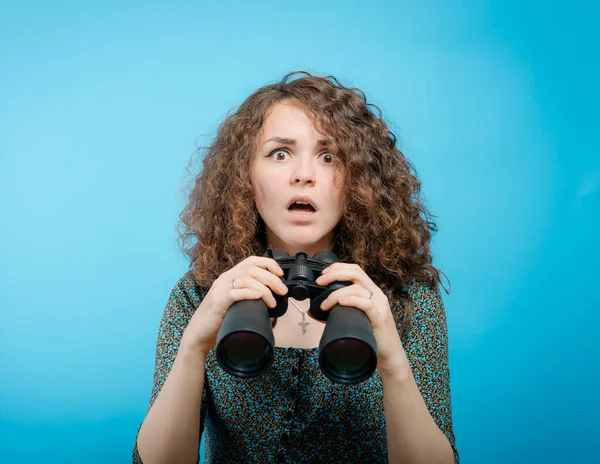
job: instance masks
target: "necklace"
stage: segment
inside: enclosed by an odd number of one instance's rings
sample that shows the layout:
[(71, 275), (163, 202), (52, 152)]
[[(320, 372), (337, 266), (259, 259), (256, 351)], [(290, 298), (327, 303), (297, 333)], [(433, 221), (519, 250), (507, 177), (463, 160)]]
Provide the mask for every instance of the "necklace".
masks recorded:
[(310, 307), (303, 311), (301, 309), (292, 299), (288, 299), (297, 309), (302, 315), (302, 321), (298, 323), (302, 328), (303, 335), (307, 334), (306, 333), (306, 326), (310, 324), (311, 323), (306, 320), (306, 314), (310, 308)]

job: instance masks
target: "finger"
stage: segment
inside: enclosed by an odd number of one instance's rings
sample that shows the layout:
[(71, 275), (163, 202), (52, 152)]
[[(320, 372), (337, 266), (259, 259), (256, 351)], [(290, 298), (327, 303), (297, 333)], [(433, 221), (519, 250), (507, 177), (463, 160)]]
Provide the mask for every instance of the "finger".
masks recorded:
[(274, 274), (269, 270), (263, 269), (259, 267), (256, 267), (250, 270), (250, 276), (252, 277), (266, 286), (270, 287), (272, 291), (282, 295), (286, 294), (288, 290), (286, 285), (282, 282), (280, 276)]
[(230, 289), (228, 293), (230, 299), (232, 303), (237, 301), (246, 300), (258, 299), (262, 297), (262, 293), (258, 290), (253, 288), (241, 288), (237, 289)]
[(332, 271), (330, 270), (335, 270), (347, 268), (359, 268), (361, 267), (356, 264), (337, 262), (336, 262), (331, 264), (321, 271), (323, 274)]
[(270, 289), (262, 283), (254, 278), (250, 276), (244, 276), (235, 279), (236, 288), (242, 289), (245, 288), (253, 289), (257, 291), (261, 294), (262, 298), (267, 306), (273, 308), (276, 306), (276, 301)]
[(348, 295), (342, 296), (329, 303), (328, 309), (323, 309), (323, 311), (330, 311), (336, 304), (345, 307), (350, 307), (355, 308), (364, 312), (368, 317), (373, 322), (375, 315), (372, 300), (355, 295)]
[(266, 269), (279, 276), (283, 276), (284, 274), (283, 269), (279, 265), (276, 260), (272, 258), (260, 257), (256, 256), (252, 256), (248, 258), (249, 264), (253, 266), (257, 266), (261, 268)]
[(321, 303), (320, 308), (323, 310), (328, 310), (330, 309), (343, 298), (355, 295), (359, 296), (370, 295), (369, 291), (368, 291), (361, 285), (355, 284), (350, 286), (339, 289), (329, 294), (327, 298)]
[(354, 295), (347, 295), (339, 298), (338, 303), (342, 306), (346, 306), (353, 307), (359, 309), (368, 314), (369, 314), (374, 307), (371, 300), (362, 296)]
[(375, 285), (366, 273), (359, 267), (355, 267), (352, 265), (347, 265), (347, 267), (340, 267), (329, 270), (326, 274), (323, 274), (314, 282), (318, 285), (325, 286), (335, 281), (350, 281), (356, 284), (360, 284), (365, 288), (373, 290)]

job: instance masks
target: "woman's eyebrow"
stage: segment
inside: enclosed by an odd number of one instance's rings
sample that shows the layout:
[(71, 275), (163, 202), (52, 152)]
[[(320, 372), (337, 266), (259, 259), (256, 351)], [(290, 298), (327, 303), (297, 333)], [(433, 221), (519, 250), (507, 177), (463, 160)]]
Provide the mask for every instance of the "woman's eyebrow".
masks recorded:
[[(263, 145), (265, 145), (270, 142), (272, 141), (283, 144), (290, 145), (296, 145), (296, 139), (288, 138), (284, 138), (276, 136), (265, 141)], [(331, 144), (331, 141), (326, 139), (321, 139), (317, 141), (317, 146), (327, 146)]]

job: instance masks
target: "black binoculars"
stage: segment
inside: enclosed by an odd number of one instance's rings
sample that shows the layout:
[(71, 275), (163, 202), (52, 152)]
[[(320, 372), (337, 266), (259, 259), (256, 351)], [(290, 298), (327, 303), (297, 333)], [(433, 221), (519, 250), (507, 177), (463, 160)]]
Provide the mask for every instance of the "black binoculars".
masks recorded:
[(318, 252), (311, 258), (301, 251), (291, 258), (284, 250), (269, 247), (263, 256), (275, 259), (285, 274), (281, 279), (288, 289), (286, 296), (273, 293), (277, 303), (276, 308), (269, 308), (263, 300), (242, 300), (232, 304), (227, 313), (217, 336), (216, 355), (218, 362), (227, 373), (240, 378), (253, 378), (266, 371), (272, 363), (274, 355), (274, 336), (269, 318), (278, 318), (286, 313), (290, 296), (299, 301), (310, 298), (310, 315), (317, 320), (327, 323), (319, 344), (319, 365), (322, 372), (333, 382), (343, 384), (357, 384), (369, 378), (377, 367), (377, 347), (369, 319), (364, 312), (356, 308), (337, 304), (328, 311), (321, 311), (320, 306), (330, 293), (353, 283), (335, 281), (324, 287), (314, 283), (323, 270), (339, 259), (333, 252), (326, 250)]

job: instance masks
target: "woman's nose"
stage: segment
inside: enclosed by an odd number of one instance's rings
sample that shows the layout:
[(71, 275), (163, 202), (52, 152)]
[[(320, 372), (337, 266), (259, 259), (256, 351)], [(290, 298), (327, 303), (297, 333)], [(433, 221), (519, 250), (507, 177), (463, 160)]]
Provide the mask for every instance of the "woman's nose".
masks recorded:
[(292, 179), (293, 183), (315, 183), (316, 179), (316, 167), (312, 161), (313, 160), (304, 160), (306, 161), (299, 160), (294, 167), (294, 170), (292, 174)]

